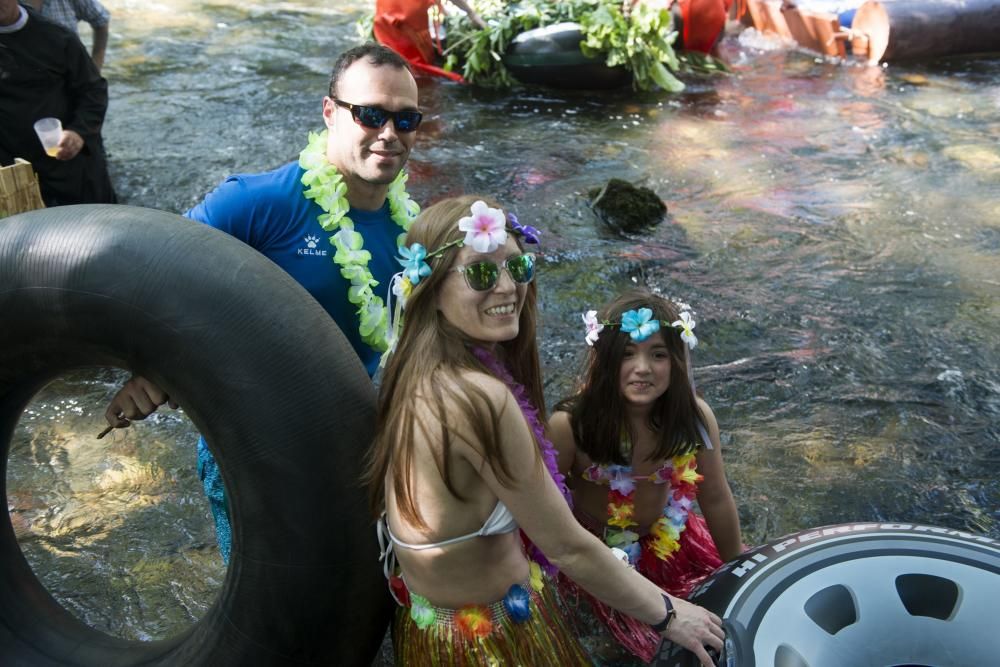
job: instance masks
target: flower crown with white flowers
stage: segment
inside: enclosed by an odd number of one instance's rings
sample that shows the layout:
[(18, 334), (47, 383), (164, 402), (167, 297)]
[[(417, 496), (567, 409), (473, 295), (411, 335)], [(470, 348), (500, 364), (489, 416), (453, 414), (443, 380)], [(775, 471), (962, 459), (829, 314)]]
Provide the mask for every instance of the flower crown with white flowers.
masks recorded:
[(476, 200), (471, 206), (471, 215), (459, 218), (458, 229), (467, 233), (465, 237), (451, 241), (430, 252), (421, 243), (414, 243), (409, 246), (398, 245), (399, 255), (396, 259), (403, 268), (402, 272), (392, 275), (389, 294), (396, 297), (395, 311), (388, 307), (389, 317), (388, 329), (389, 335), (388, 348), (381, 359), (383, 364), (394, 349), (398, 339), (402, 310), (413, 288), (424, 278), (431, 274), (432, 269), (426, 260), (442, 255), (449, 248), (468, 245), (477, 252), (486, 254), (494, 252), (507, 241), (507, 222), (513, 233), (517, 235), (527, 244), (539, 245), (541, 232), (533, 226), (520, 224), (516, 215), (510, 211), (505, 215), (501, 209), (489, 207), (483, 200)]
[(653, 311), (649, 308), (641, 308), (624, 312), (620, 322), (598, 320), (596, 310), (590, 310), (581, 316), (586, 328), (585, 340), (590, 347), (598, 340), (601, 331), (606, 327), (620, 327), (623, 332), (628, 333), (633, 341), (638, 342), (644, 341), (661, 329), (661, 324), (679, 329), (681, 338), (691, 350), (697, 345), (698, 341), (693, 331), (696, 323), (687, 304), (677, 304), (683, 308), (679, 315), (679, 319), (671, 323), (664, 320), (653, 319)]
[[(641, 342), (646, 340), (663, 326), (667, 326), (680, 330), (680, 337), (687, 346), (685, 353), (688, 380), (693, 394), (697, 395), (691, 360), (691, 352), (699, 342), (693, 331), (696, 325), (690, 305), (681, 301), (671, 300), (679, 310), (678, 320), (672, 321), (653, 319), (653, 310), (647, 307), (625, 311), (619, 321), (598, 320), (596, 310), (590, 310), (583, 314), (582, 318), (587, 330), (585, 339), (589, 347), (593, 346), (597, 341), (601, 332), (606, 327), (620, 327), (622, 332), (628, 333), (633, 341)], [(711, 449), (713, 445), (706, 427), (700, 420), (697, 424), (698, 431), (706, 448)]]

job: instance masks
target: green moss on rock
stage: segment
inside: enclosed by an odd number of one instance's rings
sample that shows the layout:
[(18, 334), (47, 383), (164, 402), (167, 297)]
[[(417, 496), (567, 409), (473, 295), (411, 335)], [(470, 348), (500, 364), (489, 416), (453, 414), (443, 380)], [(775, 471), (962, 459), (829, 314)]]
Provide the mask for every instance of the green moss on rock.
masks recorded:
[(590, 206), (602, 221), (617, 232), (630, 233), (638, 233), (653, 225), (660, 224), (667, 212), (667, 208), (663, 201), (649, 188), (634, 185), (621, 179), (612, 178), (604, 187), (588, 190), (588, 195), (591, 199)]

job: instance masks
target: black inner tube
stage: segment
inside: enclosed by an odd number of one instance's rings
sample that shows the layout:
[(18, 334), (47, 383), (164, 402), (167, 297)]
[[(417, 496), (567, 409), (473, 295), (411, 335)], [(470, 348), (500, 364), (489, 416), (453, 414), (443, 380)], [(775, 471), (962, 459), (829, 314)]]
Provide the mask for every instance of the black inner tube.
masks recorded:
[(141, 665), (371, 665), (393, 611), (377, 559), (378, 549), (358, 475), (374, 428), (374, 389), (359, 360), (329, 315), (287, 274), (251, 248), (221, 232), (173, 214), (127, 206), (85, 205), (36, 211), (0, 220), (0, 440), (3, 446), (3, 493), (12, 432), (25, 406), (42, 386), (71, 368), (114, 365), (150, 378), (179, 400), (218, 460), (226, 485), (235, 536), (231, 562), (219, 597), (201, 620), (176, 637), (154, 643), (115, 639), (86, 626), (60, 607), (34, 575), (19, 548), (9, 518), (0, 521), (0, 663), (7, 665)]

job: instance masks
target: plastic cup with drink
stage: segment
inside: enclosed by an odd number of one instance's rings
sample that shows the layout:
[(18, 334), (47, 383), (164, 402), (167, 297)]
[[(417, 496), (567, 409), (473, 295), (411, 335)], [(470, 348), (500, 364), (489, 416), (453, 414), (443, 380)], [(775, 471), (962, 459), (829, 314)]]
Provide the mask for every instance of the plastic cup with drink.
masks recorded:
[(46, 154), (54, 158), (59, 153), (59, 144), (62, 134), (62, 126), (61, 121), (57, 118), (42, 118), (34, 123), (34, 129), (45, 150)]

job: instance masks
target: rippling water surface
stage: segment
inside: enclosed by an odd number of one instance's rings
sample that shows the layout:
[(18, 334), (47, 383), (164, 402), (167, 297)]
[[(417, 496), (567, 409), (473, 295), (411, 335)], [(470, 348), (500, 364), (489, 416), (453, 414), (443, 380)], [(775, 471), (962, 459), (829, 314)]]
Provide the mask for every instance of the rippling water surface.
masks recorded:
[[(880, 68), (826, 62), (780, 47), (750, 31), (728, 37), (723, 51), (735, 70), (731, 76), (691, 80), (684, 95), (556, 91), (537, 88), (498, 92), (421, 80), (421, 102), (429, 112), (411, 161), (411, 192), (422, 203), (460, 192), (491, 192), (547, 234), (542, 274), (542, 350), (550, 404), (569, 390), (583, 344), (579, 316), (628, 284), (644, 284), (691, 303), (698, 313), (697, 381), (719, 418), (727, 467), (749, 544), (807, 527), (859, 519), (925, 522), (1000, 536), (1000, 58)], [(38, 395), (19, 425), (8, 465), (8, 506), (24, 551), (39, 577), (68, 608), (91, 624), (117, 636), (146, 639), (167, 637), (205, 613), (225, 575), (216, 553), (210, 516), (195, 476), (194, 429), (175, 410), (97, 442), (104, 408), (124, 373), (100, 368), (65, 376)], [(295, 158), (309, 129), (317, 129), (329, 67), (335, 54), (357, 42), (354, 25), (369, 3), (336, 1), (267, 3), (107, 0), (114, 17), (107, 69), (112, 98), (105, 131), (115, 183), (124, 203), (181, 212), (230, 173), (263, 170)], [(603, 228), (587, 207), (588, 192), (612, 177), (625, 177), (654, 189), (669, 205), (669, 219), (646, 235), (625, 239)]]

